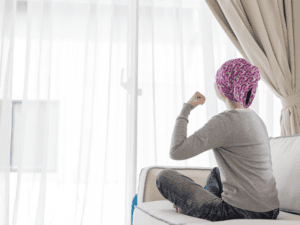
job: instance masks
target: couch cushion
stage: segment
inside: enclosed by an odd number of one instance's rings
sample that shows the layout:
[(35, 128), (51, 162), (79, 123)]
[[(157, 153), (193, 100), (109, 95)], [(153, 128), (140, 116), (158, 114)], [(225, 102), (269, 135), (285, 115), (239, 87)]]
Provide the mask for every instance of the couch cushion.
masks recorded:
[[(160, 201), (145, 202), (140, 204), (135, 207), (133, 218), (133, 225), (159, 225), (174, 224), (195, 225), (215, 223), (232, 225), (247, 224), (253, 224), (253, 220), (238, 219), (223, 221), (218, 221), (214, 222), (207, 220), (199, 218), (189, 216), (179, 213), (173, 208), (173, 204), (168, 200), (158, 200)], [(300, 215), (297, 215), (280, 211), (280, 212), (276, 220), (268, 220), (264, 219), (260, 220), (255, 219), (255, 224), (260, 224), (264, 225), (271, 224), (282, 224), (289, 225), (300, 224)], [(247, 220), (250, 223), (246, 223)]]
[[(299, 225), (299, 221), (283, 221), (285, 222), (278, 220), (255, 220), (255, 223), (254, 220), (243, 220), (240, 219), (236, 220), (232, 220), (213, 222), (219, 225), (221, 224), (228, 225), (254, 225), (252, 224), (259, 225)], [(204, 223), (198, 224), (193, 223), (183, 224), (185, 225), (209, 225), (212, 223)]]
[[(212, 222), (207, 220), (199, 218), (189, 216), (179, 213), (176, 212), (175, 208), (173, 208), (173, 204), (168, 200), (160, 200), (158, 201), (146, 202), (139, 204), (135, 207), (133, 219), (133, 225), (138, 225), (142, 224), (146, 225), (161, 224), (178, 224), (195, 223), (199, 223)], [(141, 214), (139, 213), (143, 212), (142, 216), (140, 222), (137, 222), (138, 219), (135, 214)], [(141, 221), (145, 221), (146, 215), (146, 213), (148, 217), (150, 216), (152, 220), (150, 222), (150, 218), (146, 219), (148, 223), (142, 223)], [(141, 212), (136, 212), (139, 211)]]
[(300, 214), (300, 156), (300, 133), (295, 135), (291, 135), (275, 137), (270, 137), (270, 145), (272, 161), (273, 174), (275, 178), (276, 182), (276, 186), (278, 191), (278, 196), (280, 204), (280, 209), (287, 210)]

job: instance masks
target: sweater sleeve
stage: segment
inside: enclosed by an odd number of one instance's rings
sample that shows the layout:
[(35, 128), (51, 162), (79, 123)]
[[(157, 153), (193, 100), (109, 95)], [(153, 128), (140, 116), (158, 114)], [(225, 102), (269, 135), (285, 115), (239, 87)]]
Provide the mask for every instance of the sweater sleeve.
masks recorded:
[(228, 136), (227, 128), (224, 119), (220, 114), (212, 117), (203, 127), (198, 130), (192, 135), (187, 138), (187, 131), (188, 117), (192, 108), (191, 104), (185, 103), (180, 114), (177, 118), (174, 130), (172, 136), (171, 147), (169, 155), (171, 159), (176, 160), (183, 160), (191, 158), (208, 150), (215, 148), (222, 147), (223, 144)]

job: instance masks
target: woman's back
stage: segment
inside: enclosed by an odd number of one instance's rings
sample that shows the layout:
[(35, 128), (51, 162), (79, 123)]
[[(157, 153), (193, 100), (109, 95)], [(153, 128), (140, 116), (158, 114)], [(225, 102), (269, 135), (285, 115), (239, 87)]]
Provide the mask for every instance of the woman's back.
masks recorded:
[(229, 204), (239, 208), (256, 212), (265, 212), (279, 207), (278, 193), (275, 179), (273, 175), (269, 138), (266, 127), (260, 117), (253, 110), (241, 110), (234, 109), (217, 114), (225, 123), (227, 128), (227, 137), (222, 146), (218, 148), (213, 149), (220, 171), (223, 188), (222, 199)]

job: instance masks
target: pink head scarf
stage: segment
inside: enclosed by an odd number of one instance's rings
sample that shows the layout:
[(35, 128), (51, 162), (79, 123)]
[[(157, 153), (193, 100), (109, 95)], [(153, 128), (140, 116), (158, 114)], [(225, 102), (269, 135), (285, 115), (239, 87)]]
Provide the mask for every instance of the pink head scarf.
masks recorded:
[[(236, 102), (240, 102), (244, 108), (248, 108), (251, 105), (256, 93), (258, 82), (260, 79), (259, 69), (255, 66), (253, 66), (244, 59), (239, 58), (237, 59), (229, 60), (223, 64), (217, 72), (216, 79), (216, 83), (220, 93), (227, 97), (230, 100)], [(247, 105), (246, 104), (247, 94), (251, 89), (251, 93), (249, 101)]]

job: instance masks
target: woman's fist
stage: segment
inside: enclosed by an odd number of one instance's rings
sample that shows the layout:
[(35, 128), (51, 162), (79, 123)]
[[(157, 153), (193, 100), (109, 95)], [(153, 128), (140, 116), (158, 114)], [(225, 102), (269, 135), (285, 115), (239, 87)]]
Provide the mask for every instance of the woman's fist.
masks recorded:
[(201, 104), (202, 106), (205, 102), (205, 96), (200, 93), (198, 91), (196, 92), (195, 93), (187, 103), (193, 106), (193, 109), (199, 105)]

